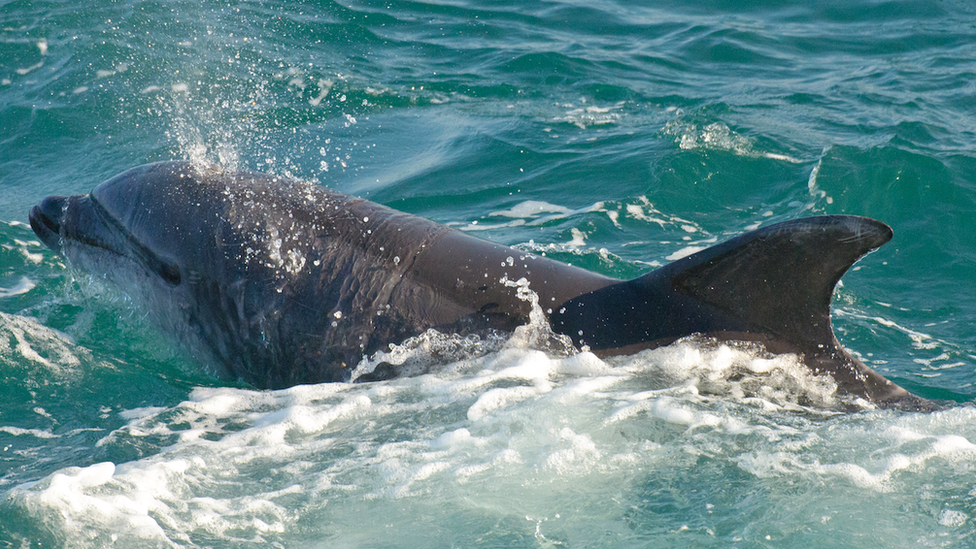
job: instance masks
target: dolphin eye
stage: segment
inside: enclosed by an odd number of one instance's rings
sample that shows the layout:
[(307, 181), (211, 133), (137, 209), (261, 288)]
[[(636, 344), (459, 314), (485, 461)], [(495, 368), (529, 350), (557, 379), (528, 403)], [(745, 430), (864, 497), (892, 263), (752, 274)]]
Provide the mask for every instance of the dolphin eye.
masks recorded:
[(178, 266), (174, 264), (161, 262), (154, 266), (157, 273), (168, 285), (177, 286), (181, 284), (181, 274)]

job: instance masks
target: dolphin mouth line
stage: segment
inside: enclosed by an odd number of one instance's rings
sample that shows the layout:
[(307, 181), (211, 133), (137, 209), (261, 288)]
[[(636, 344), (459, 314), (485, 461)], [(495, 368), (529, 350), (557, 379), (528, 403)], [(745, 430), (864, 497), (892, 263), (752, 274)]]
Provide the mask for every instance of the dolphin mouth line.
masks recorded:
[(181, 276), (179, 268), (176, 264), (165, 261), (157, 254), (139, 240), (95, 198), (94, 193), (90, 193), (88, 197), (93, 210), (103, 225), (110, 228), (123, 238), (128, 246), (130, 253), (114, 249), (97, 240), (86, 238), (79, 238), (80, 242), (135, 260), (157, 274), (167, 284), (171, 286), (178, 286), (181, 282)]

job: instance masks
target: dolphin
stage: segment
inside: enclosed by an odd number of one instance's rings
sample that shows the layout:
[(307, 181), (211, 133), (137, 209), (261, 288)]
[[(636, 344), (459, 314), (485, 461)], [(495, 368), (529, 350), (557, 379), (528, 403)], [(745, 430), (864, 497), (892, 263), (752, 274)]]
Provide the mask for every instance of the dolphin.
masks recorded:
[[(88, 195), (47, 197), (30, 211), (30, 224), (40, 240), (80, 269), (107, 277), (144, 305), (157, 324), (209, 355), (206, 359), (222, 376), (243, 380), (259, 388), (282, 388), (304, 383), (347, 382), (362, 358), (432, 328), (444, 333), (473, 334), (508, 332), (527, 323), (534, 304), (525, 298), (525, 285), (534, 292), (552, 330), (600, 356), (631, 354), (695, 335), (726, 341), (757, 342), (773, 353), (795, 353), (815, 373), (832, 375), (841, 391), (886, 407), (927, 408), (928, 403), (870, 369), (841, 346), (831, 327), (830, 304), (835, 285), (856, 260), (892, 239), (892, 229), (879, 221), (857, 216), (824, 216), (793, 220), (763, 227), (706, 249), (631, 280), (616, 279), (477, 238), (426, 219), (290, 178), (170, 161), (139, 166), (99, 184)], [(359, 381), (396, 376), (389, 367)]]

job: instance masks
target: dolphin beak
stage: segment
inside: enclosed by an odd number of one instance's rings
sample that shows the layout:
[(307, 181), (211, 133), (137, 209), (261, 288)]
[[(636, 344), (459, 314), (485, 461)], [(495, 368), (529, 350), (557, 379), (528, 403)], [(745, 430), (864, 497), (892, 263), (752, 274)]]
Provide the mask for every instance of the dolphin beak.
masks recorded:
[(46, 198), (38, 205), (32, 208), (29, 215), (30, 225), (37, 236), (43, 243), (56, 252), (61, 252), (61, 224), (67, 199), (60, 196), (51, 196)]

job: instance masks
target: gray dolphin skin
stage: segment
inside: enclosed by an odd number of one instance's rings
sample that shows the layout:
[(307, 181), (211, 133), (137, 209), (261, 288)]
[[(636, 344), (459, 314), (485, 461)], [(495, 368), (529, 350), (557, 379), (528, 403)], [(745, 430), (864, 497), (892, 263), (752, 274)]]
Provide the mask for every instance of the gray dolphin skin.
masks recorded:
[[(227, 171), (174, 160), (137, 167), (100, 184), (88, 195), (46, 198), (30, 212), (30, 224), (41, 241), (79, 268), (112, 280), (143, 305), (160, 326), (211, 355), (206, 360), (224, 376), (264, 388), (281, 388), (306, 383), (347, 381), (363, 357), (432, 328), (444, 333), (473, 334), (508, 332), (528, 322), (531, 306), (512, 281), (527, 280), (552, 328), (600, 356), (634, 353), (698, 334), (720, 340), (759, 342), (771, 353), (796, 353), (813, 372), (831, 374), (842, 391), (887, 407), (927, 410), (930, 402), (911, 394), (872, 370), (842, 348), (831, 328), (830, 305), (835, 284), (855, 261), (892, 238), (892, 230), (881, 222), (855, 216), (826, 216), (794, 220), (761, 228), (694, 254), (632, 280), (615, 279), (479, 239), (425, 219), (299, 181), (256, 173)], [(373, 380), (398, 374), (388, 369), (367, 378)]]

